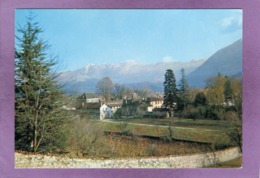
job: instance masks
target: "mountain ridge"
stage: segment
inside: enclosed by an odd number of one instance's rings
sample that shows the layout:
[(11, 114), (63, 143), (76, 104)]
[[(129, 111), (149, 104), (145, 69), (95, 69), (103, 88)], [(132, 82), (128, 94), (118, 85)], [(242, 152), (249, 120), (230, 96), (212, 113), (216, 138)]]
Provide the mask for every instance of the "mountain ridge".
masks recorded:
[(189, 83), (192, 87), (199, 88), (204, 88), (206, 83), (209, 78), (219, 75), (217, 74), (220, 73), (229, 76), (233, 76), (237, 74), (242, 72), (242, 39), (239, 39), (233, 43), (221, 49), (214, 53), (211, 57), (195, 70), (188, 75), (187, 74), (187, 79)]
[(242, 39), (241, 39), (217, 51), (207, 59), (197, 60), (192, 60), (188, 62), (173, 61), (153, 63), (151, 64), (143, 64), (133, 61), (114, 64), (88, 64), (81, 68), (71, 71), (62, 72), (58, 78), (59, 83), (63, 85), (63, 89), (68, 93), (96, 92), (96, 83), (102, 78), (108, 76), (115, 83), (122, 84), (129, 87), (136, 88), (139, 86), (145, 86), (154, 91), (163, 91), (163, 84), (165, 71), (168, 69), (173, 69), (176, 78), (177, 84), (180, 78), (180, 72), (181, 68), (184, 68), (188, 83), (193, 88), (204, 88), (208, 79), (213, 77), (220, 73), (232, 77), (242, 77)]
[(180, 69), (184, 68), (186, 73), (190, 73), (203, 63), (205, 62), (205, 58), (201, 60), (194, 60), (187, 62), (160, 62), (152, 64), (143, 64), (135, 62), (129, 62), (114, 64), (99, 64), (101, 65), (93, 64), (88, 64), (81, 68), (76, 70), (70, 71), (61, 72), (58, 78), (59, 82), (63, 85), (63, 89), (67, 92), (79, 92), (81, 93), (85, 91), (91, 92), (95, 92), (96, 83), (100, 79), (107, 76), (115, 83), (123, 84), (129, 86), (139, 86), (136, 84), (145, 83), (149, 83), (149, 86), (153, 86), (152, 88), (162, 89), (161, 86), (156, 87), (155, 84), (163, 83), (165, 71), (169, 68), (171, 68), (174, 70), (176, 78), (180, 78)]

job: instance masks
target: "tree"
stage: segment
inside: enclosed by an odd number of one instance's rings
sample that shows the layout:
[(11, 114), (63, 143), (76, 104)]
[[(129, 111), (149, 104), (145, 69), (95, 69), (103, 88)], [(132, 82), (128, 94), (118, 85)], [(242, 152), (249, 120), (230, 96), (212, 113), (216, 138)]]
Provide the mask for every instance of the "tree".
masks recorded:
[(115, 98), (120, 99), (124, 98), (123, 97), (123, 92), (125, 87), (123, 86), (125, 85), (115, 84), (114, 87), (114, 92)]
[(241, 79), (235, 79), (231, 81), (232, 94), (235, 104), (236, 107), (238, 112), (239, 112), (241, 116), (242, 114), (242, 83)]
[(207, 99), (204, 93), (202, 92), (198, 92), (200, 93), (197, 93), (194, 100), (194, 104), (197, 105), (206, 105), (207, 103)]
[(181, 77), (179, 85), (179, 100), (177, 104), (178, 109), (181, 110), (182, 110), (188, 105), (189, 101), (189, 87), (187, 79), (186, 81), (185, 71), (183, 67), (181, 70)]
[(174, 107), (174, 105), (177, 100), (177, 92), (175, 76), (172, 70), (170, 69), (168, 69), (165, 74), (164, 89), (164, 101), (163, 103), (164, 107), (169, 109), (170, 111), (170, 116), (172, 116), (172, 112)]
[(219, 105), (223, 104), (225, 100), (224, 89), (224, 85), (226, 81), (226, 78), (220, 74), (217, 75), (219, 76), (209, 79), (207, 83), (207, 98), (209, 103), (212, 104)]
[(112, 81), (109, 77), (105, 77), (101, 79), (100, 79), (97, 84), (97, 88), (98, 92), (99, 93), (103, 95), (106, 101), (109, 101), (111, 96), (111, 92), (112, 92), (114, 85), (113, 87), (113, 83)]
[(63, 94), (61, 91), (59, 86), (56, 81), (56, 76), (54, 73), (54, 68), (56, 64), (55, 58), (51, 58), (47, 53), (48, 45), (38, 37), (42, 32), (41, 28), (39, 27), (37, 23), (33, 23), (33, 18), (29, 17), (25, 26), (18, 29), (20, 35), (17, 39), (15, 54), (15, 145), (16, 149), (37, 152), (39, 151), (44, 152), (60, 148), (66, 143), (66, 133), (65, 124), (67, 121), (68, 114), (62, 108), (63, 103), (62, 102)]
[(224, 94), (226, 102), (227, 100), (231, 100), (232, 98), (232, 91), (231, 82), (229, 78), (227, 77), (226, 76), (226, 80), (224, 84)]

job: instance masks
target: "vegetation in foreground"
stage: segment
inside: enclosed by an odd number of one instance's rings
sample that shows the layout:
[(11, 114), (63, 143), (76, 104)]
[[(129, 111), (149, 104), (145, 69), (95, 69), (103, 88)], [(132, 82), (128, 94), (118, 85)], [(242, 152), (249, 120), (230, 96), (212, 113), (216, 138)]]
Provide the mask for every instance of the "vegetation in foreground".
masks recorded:
[(91, 157), (104, 157), (108, 158), (119, 157), (130, 157), (161, 156), (185, 154), (198, 153), (209, 151), (214, 151), (220, 149), (227, 148), (228, 137), (227, 137), (219, 132), (205, 131), (204, 132), (199, 129), (188, 130), (171, 128), (172, 130), (167, 127), (147, 126), (133, 125), (125, 123), (96, 122), (89, 120), (77, 118), (71, 128), (71, 132), (68, 145), (70, 145), (67, 150), (68, 154), (73, 154), (80, 157), (84, 156)]
[(157, 157), (182, 155), (186, 155), (198, 153), (208, 152), (212, 150), (208, 144), (191, 143), (180, 141), (172, 141), (156, 140), (152, 140), (148, 138), (145, 138), (134, 136), (118, 135), (110, 134), (106, 134), (102, 140), (102, 146), (100, 145), (92, 146), (94, 147), (83, 152), (79, 152), (75, 150), (70, 151), (69, 155), (74, 157), (97, 158), (131, 158), (152, 157), (154, 156)]
[(68, 129), (66, 125), (68, 122), (69, 115), (66, 110), (62, 109), (64, 96), (56, 80), (55, 67), (57, 63), (56, 58), (48, 55), (48, 45), (40, 37), (42, 30), (37, 23), (32, 23), (32, 17), (29, 17), (27, 24), (25, 26), (18, 29), (21, 37), (17, 37), (17, 43), (15, 51), (15, 149), (37, 152), (48, 152), (52, 150), (62, 149), (66, 148), (67, 132)]

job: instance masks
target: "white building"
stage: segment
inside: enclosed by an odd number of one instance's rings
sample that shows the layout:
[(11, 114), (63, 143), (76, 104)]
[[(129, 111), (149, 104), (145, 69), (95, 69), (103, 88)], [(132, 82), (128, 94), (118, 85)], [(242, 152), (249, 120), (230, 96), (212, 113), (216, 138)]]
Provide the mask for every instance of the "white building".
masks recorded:
[(147, 109), (148, 112), (152, 112), (154, 110), (152, 109), (158, 108), (162, 108), (163, 103), (163, 99), (161, 98), (151, 98), (147, 101), (150, 101), (148, 103), (149, 105)]
[(113, 111), (112, 110), (108, 105), (104, 104), (100, 107), (100, 120), (108, 119), (113, 117)]
[(86, 101), (88, 103), (98, 103), (100, 100), (100, 98), (87, 98)]
[(117, 100), (113, 101), (107, 102), (105, 104), (110, 107), (113, 113), (115, 113), (118, 109), (122, 107), (123, 101), (121, 100)]

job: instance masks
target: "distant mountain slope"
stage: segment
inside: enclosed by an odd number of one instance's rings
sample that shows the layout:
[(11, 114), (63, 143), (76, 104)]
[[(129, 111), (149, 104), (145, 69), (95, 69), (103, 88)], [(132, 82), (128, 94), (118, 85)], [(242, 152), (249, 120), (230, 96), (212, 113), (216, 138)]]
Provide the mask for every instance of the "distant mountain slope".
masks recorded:
[(234, 43), (218, 51), (214, 54), (204, 63), (199, 67), (188, 75), (187, 79), (191, 87), (201, 88), (205, 86), (207, 80), (211, 77), (215, 76), (219, 73), (224, 74), (222, 75), (232, 76), (241, 75), (242, 71), (242, 40), (240, 39)]
[(242, 40), (239, 40), (234, 43), (218, 51), (206, 60), (194, 60), (187, 62), (163, 62), (152, 64), (141, 64), (137, 62), (129, 62), (114, 64), (89, 64), (79, 69), (71, 71), (62, 72), (58, 79), (60, 84), (62, 84), (65, 91), (69, 93), (95, 92), (98, 80), (106, 76), (110, 77), (114, 83), (123, 84), (126, 86), (134, 88), (140, 88), (140, 86), (144, 86), (154, 91), (163, 91), (163, 84), (165, 71), (168, 69), (173, 69), (177, 83), (178, 83), (180, 76), (180, 69), (184, 68), (190, 86), (198, 88), (203, 88), (207, 80), (211, 77), (216, 76), (219, 72), (225, 75), (233, 77), (236, 76), (242, 76)]
[(139, 86), (146, 86), (155, 91), (162, 91), (165, 71), (170, 68), (174, 71), (177, 81), (180, 76), (180, 69), (184, 67), (186, 74), (187, 74), (193, 71), (206, 60), (193, 60), (188, 62), (163, 62), (152, 64), (142, 64), (135, 62), (130, 62), (115, 64), (100, 64), (102, 65), (89, 64), (82, 68), (76, 70), (70, 71), (62, 72), (58, 78), (59, 82), (63, 85), (63, 89), (67, 92), (71, 93), (94, 92), (96, 91), (96, 85), (98, 80), (106, 76), (110, 77), (114, 83), (123, 84), (130, 87), (136, 88)]

